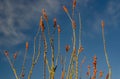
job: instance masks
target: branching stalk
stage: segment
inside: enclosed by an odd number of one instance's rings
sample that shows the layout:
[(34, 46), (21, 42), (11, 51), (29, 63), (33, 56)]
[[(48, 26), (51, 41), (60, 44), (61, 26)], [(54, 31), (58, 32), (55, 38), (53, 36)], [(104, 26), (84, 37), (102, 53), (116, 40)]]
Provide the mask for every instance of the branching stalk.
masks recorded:
[(56, 67), (58, 63), (58, 59), (60, 55), (60, 33), (58, 33), (58, 54), (56, 60)]
[(29, 72), (28, 77), (28, 79), (31, 79), (32, 74), (35, 64), (37, 63), (40, 56), (40, 46), (41, 36), (40, 36), (39, 41), (38, 45), (39, 43), (38, 48), (38, 53), (36, 58), (35, 59), (36, 49), (36, 40), (39, 34), (40, 30), (40, 27), (37, 32), (35, 37), (34, 38), (34, 52), (32, 58), (32, 65)]
[(7, 57), (8, 61), (12, 69), (16, 79), (19, 79), (18, 74), (17, 76), (16, 70), (13, 65), (8, 55)]

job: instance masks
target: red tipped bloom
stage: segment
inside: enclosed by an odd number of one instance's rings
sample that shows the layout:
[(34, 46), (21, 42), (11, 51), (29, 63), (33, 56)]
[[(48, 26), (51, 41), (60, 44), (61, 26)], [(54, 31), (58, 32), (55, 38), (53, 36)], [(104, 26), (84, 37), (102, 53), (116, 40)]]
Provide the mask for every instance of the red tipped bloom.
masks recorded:
[(102, 28), (104, 28), (104, 21), (102, 19), (101, 24)]
[(48, 17), (46, 12), (45, 9), (42, 9), (42, 13), (44, 17), (45, 20), (48, 21)]
[(67, 13), (68, 13), (68, 8), (67, 10), (66, 6), (63, 6), (63, 10)]
[(9, 55), (8, 51), (6, 51), (4, 52), (5, 56), (8, 56)]
[(26, 49), (28, 49), (29, 45), (27, 41), (26, 44)]
[(41, 15), (40, 22), (40, 27), (42, 32), (44, 32), (44, 28), (45, 29), (42, 17)]
[(13, 58), (16, 59), (17, 57), (17, 53), (14, 53)]
[(72, 25), (73, 29), (76, 29), (76, 24), (74, 20), (72, 20)]
[(56, 26), (58, 27), (58, 33), (60, 33), (61, 32), (60, 25)]
[(90, 74), (90, 72), (87, 72), (86, 75), (89, 76)]
[(103, 72), (101, 71), (100, 70), (99, 77), (102, 77), (103, 76)]
[(55, 29), (57, 25), (57, 21), (55, 17), (53, 21), (54, 23), (54, 27)]
[(70, 48), (70, 46), (68, 45), (66, 45), (66, 52), (68, 52)]
[(77, 7), (76, 6), (76, 0), (73, 0), (73, 8)]
[(21, 76), (23, 77), (21, 78), (24, 78), (25, 74), (23, 72)]
[(78, 48), (78, 53), (81, 53), (84, 49), (81, 45), (79, 49)]

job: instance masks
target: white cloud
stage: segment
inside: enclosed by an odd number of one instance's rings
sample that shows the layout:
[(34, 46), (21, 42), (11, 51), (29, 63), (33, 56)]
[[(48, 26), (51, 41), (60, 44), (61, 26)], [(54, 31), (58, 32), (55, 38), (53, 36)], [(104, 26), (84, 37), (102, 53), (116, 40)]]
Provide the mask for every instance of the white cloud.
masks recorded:
[(0, 2), (0, 46), (8, 46), (8, 45), (10, 46), (22, 43), (24, 41), (28, 38), (29, 38), (27, 34), (23, 33), (23, 31), (26, 31), (31, 29), (34, 27), (31, 24), (37, 21), (40, 16), (41, 9), (44, 8), (49, 12), (48, 15), (50, 15), (58, 11), (60, 6), (59, 1), (60, 0), (39, 0), (41, 1), (37, 0), (31, 1), (25, 0), (27, 1), (23, 0), (10, 0), (12, 1), (8, 0), (4, 0)]

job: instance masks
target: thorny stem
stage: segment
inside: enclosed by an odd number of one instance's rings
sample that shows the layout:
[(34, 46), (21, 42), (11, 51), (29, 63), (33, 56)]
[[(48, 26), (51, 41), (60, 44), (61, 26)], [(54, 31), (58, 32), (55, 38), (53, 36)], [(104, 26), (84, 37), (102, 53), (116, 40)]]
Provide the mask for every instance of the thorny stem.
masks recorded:
[(84, 58), (83, 58), (81, 63), (80, 64), (80, 79), (82, 79), (82, 66), (85, 61), (86, 57), (85, 55)]
[(109, 72), (109, 78), (107, 79), (111, 79), (111, 77), (112, 72), (111, 68), (108, 57), (106, 49), (106, 45), (104, 33), (104, 28), (102, 26), (102, 35), (104, 47), (104, 51), (106, 59), (106, 62), (108, 66)]
[(74, 8), (72, 8), (72, 19), (74, 16)]
[(62, 71), (61, 78), (59, 79), (64, 79), (64, 78), (66, 75), (65, 70), (66, 58), (66, 57), (63, 58), (62, 56), (61, 61), (62, 67)]
[(82, 35), (82, 25), (80, 13), (79, 14), (79, 27), (80, 25), (79, 34), (79, 48), (80, 48), (82, 44), (81, 43), (82, 39), (81, 41)]
[(17, 74), (16, 71), (16, 70), (13, 65), (8, 55), (7, 57), (8, 61), (12, 69), (16, 79), (19, 79)]
[(40, 52), (41, 44), (40, 46), (41, 42), (41, 37), (40, 35), (39, 40), (38, 50), (38, 54), (35, 60), (35, 63), (37, 63), (40, 56)]
[(65, 67), (66, 61), (66, 57), (65, 60), (64, 68), (65, 72), (65, 78), (67, 74), (66, 71), (66, 65)]
[[(73, 61), (73, 55), (75, 48), (76, 42), (76, 38), (75, 29), (73, 27), (73, 51), (70, 59), (70, 63), (68, 69), (68, 73), (66, 79), (68, 79), (70, 74), (71, 65)], [(67, 11), (67, 14), (72, 24), (72, 22), (73, 21), (69, 13)], [(74, 12), (74, 11), (73, 10), (73, 12)]]
[(66, 56), (65, 58), (63, 66), (63, 69), (66, 70), (65, 66), (66, 62)]
[(76, 36), (75, 29), (73, 29), (73, 51), (76, 47)]
[(46, 53), (44, 51), (44, 79), (46, 79)]
[(72, 23), (72, 19), (69, 13), (67, 13), (68, 17)]
[(50, 66), (49, 66), (47, 58), (46, 57), (46, 62), (48, 69), (49, 73), (50, 71)]
[(21, 76), (22, 78), (22, 73), (24, 73), (26, 60), (28, 49), (26, 49), (24, 56), (23, 64), (22, 67)]
[(34, 51), (32, 59), (32, 65), (28, 75), (28, 79), (30, 79), (35, 65), (37, 63), (40, 56), (40, 45), (41, 37), (40, 35), (39, 42), (38, 53), (36, 58), (35, 59), (36, 47), (36, 40), (38, 36), (40, 29), (40, 27), (37, 32), (35, 37), (34, 38)]
[(70, 64), (69, 65), (67, 74), (66, 79), (69, 79), (70, 71), (73, 60), (73, 52), (74, 52), (73, 50), (70, 60)]
[(76, 56), (76, 79), (78, 79), (78, 56)]
[(73, 45), (73, 51), (71, 56), (70, 63), (68, 68), (68, 72), (67, 77), (66, 79), (70, 78), (69, 77), (71, 65), (73, 61), (73, 57), (75, 50), (76, 37), (75, 36), (75, 29), (73, 29), (73, 38), (74, 36)]
[[(48, 20), (47, 22), (48, 29), (48, 33), (50, 44), (52, 53), (52, 57), (54, 58), (54, 48), (52, 44), (53, 44), (53, 41), (50, 35), (50, 26)], [(53, 62), (54, 60), (53, 58), (52, 64), (55, 62)]]
[(50, 43), (52, 55), (52, 65), (50, 71), (50, 78), (53, 79), (54, 79), (54, 75), (55, 71), (54, 68), (55, 70), (54, 63), (54, 49), (53, 40), (50, 35), (50, 26), (47, 20), (48, 32), (48, 34)]
[[(76, 41), (76, 37), (75, 30), (73, 27), (73, 50), (75, 47)], [(69, 13), (67, 11), (67, 14), (72, 24), (72, 22), (73, 21)], [(74, 12), (74, 11), (73, 10), (73, 12)]]
[[(48, 61), (46, 57), (46, 63), (48, 68), (49, 74), (51, 70), (49, 65), (48, 62)], [(50, 75), (49, 78), (50, 79)]]
[(64, 79), (65, 74), (65, 70), (63, 68), (62, 72), (61, 77), (60, 79)]
[[(81, 46), (81, 41), (82, 31), (81, 27), (82, 29), (81, 21), (80, 12), (79, 14), (79, 26), (80, 24), (79, 33), (79, 49)], [(78, 62), (79, 54), (80, 54), (78, 50), (78, 53), (76, 57), (76, 79), (78, 79)]]
[(58, 59), (60, 54), (60, 33), (58, 33), (58, 54), (56, 60), (56, 67), (58, 63)]
[[(73, 27), (73, 50), (74, 50), (76, 42), (76, 38), (75, 29)], [(72, 22), (73, 21), (69, 13), (67, 13), (68, 16), (72, 24)], [(74, 11), (73, 10), (73, 12), (74, 12)]]
[(74, 74), (74, 63), (72, 61), (71, 66), (71, 67), (68, 74), (70, 75), (67, 75), (67, 79), (72, 79)]
[(31, 79), (31, 77), (33, 70), (35, 63), (33, 62), (32, 61), (32, 65), (28, 75), (28, 79)]
[(40, 29), (39, 27), (35, 37), (34, 38), (34, 51), (32, 59), (33, 63), (35, 61), (35, 57), (36, 49), (36, 40), (40, 30)]
[(43, 35), (44, 45), (44, 79), (46, 79), (46, 58), (47, 48), (47, 44), (46, 39), (44, 33), (41, 35)]
[[(73, 50), (75, 50), (76, 49), (76, 34), (75, 34), (75, 29), (73, 28)], [(75, 79), (78, 79), (78, 55), (76, 55), (75, 59), (76, 58), (76, 72), (75, 72), (76, 73), (75, 76), (77, 77)], [(73, 11), (72, 11), (72, 20), (74, 18), (74, 9), (75, 9), (75, 7), (73, 7)], [(73, 26), (74, 27), (74, 26)], [(73, 63), (74, 64), (74, 63)]]
[(80, 79), (82, 79), (82, 64), (80, 64)]
[[(80, 25), (79, 32), (79, 48), (80, 48), (82, 44), (81, 40), (82, 42), (82, 25), (80, 13), (79, 11), (79, 27)], [(80, 64), (80, 79), (82, 75), (82, 64)], [(78, 57), (80, 53), (78, 53), (77, 57)]]
[[(73, 78), (75, 77), (73, 77), (76, 72), (75, 71), (75, 65), (73, 60), (71, 69), (72, 77)], [(76, 76), (76, 75), (75, 74), (75, 76)]]
[(54, 48), (53, 41), (50, 35), (50, 26), (47, 20), (48, 32), (48, 34), (50, 43), (52, 55), (52, 67), (54, 67)]

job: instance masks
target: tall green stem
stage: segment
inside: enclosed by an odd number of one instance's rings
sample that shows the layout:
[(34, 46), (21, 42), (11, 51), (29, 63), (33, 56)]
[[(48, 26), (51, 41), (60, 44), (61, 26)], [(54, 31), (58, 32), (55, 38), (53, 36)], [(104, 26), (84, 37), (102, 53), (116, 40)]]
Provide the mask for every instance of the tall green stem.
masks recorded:
[(17, 76), (16, 70), (13, 65), (8, 55), (7, 57), (8, 61), (12, 69), (16, 79), (19, 79), (18, 74)]
[(102, 35), (104, 48), (105, 58), (106, 56), (106, 62), (108, 66), (109, 75), (108, 79), (112, 79), (111, 78), (112, 71), (111, 68), (108, 57), (106, 49), (106, 45), (104, 33), (104, 27), (102, 27)]

